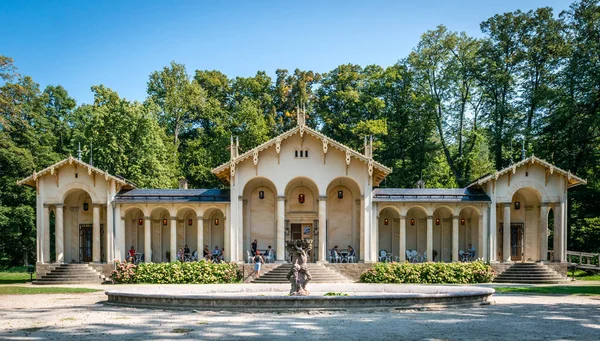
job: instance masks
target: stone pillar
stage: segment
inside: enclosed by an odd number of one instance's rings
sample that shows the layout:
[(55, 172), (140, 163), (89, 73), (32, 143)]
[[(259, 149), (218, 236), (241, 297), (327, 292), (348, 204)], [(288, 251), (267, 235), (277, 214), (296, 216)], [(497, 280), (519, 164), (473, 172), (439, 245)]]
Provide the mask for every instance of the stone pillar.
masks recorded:
[(48, 204), (43, 204), (44, 210), (43, 217), (44, 215), (43, 224), (43, 246), (42, 244), (43, 252), (43, 263), (49, 264), (51, 259), (50, 254), (50, 212)]
[(460, 216), (457, 215), (453, 216), (452, 227), (452, 258), (451, 256), (452, 261), (459, 261), (459, 217)]
[(244, 246), (244, 222), (243, 218), (244, 214), (244, 207), (245, 207), (244, 203), (243, 196), (238, 197), (239, 202), (238, 207), (238, 212), (236, 212), (238, 219), (237, 241), (235, 246), (236, 254), (236, 260), (243, 262), (244, 258), (243, 252)]
[(100, 204), (93, 204), (93, 221), (92, 219), (93, 225), (93, 263), (101, 263), (101, 247), (100, 242), (101, 244), (100, 235)]
[(203, 257), (204, 243), (204, 223), (203, 216), (198, 216), (197, 219), (197, 244), (196, 249), (198, 253), (198, 259), (202, 259)]
[(319, 262), (327, 262), (327, 227), (326, 223), (327, 203), (327, 196), (319, 196), (319, 202), (318, 200), (319, 209), (318, 213), (319, 225), (319, 256), (318, 258)]
[[(121, 261), (125, 260), (127, 255), (126, 237), (125, 222), (124, 217), (121, 216), (121, 205), (113, 203), (115, 205), (115, 209), (114, 218), (116, 223), (114, 240), (115, 246), (115, 253), (114, 258)], [(132, 228), (135, 228), (137, 231), (137, 219)]]
[(146, 216), (144, 220), (144, 258), (145, 262), (151, 262), (152, 260), (152, 256), (151, 235), (151, 216)]
[(55, 244), (56, 258), (56, 262), (60, 264), (64, 263), (64, 212), (64, 204), (55, 204), (56, 211), (55, 222)]
[(478, 245), (476, 251), (476, 258), (483, 258), (484, 252), (484, 216), (482, 212), (479, 216), (478, 223)]
[(540, 208), (540, 226), (539, 257), (539, 261), (547, 261), (548, 231), (548, 204), (542, 204)]
[(406, 216), (401, 214), (400, 219), (399, 241), (399, 257), (400, 262), (404, 262), (406, 259)]
[(365, 211), (365, 206), (364, 197), (361, 197), (360, 202), (360, 210), (361, 214), (360, 215), (361, 217), (359, 225), (360, 227), (360, 237), (359, 252), (358, 257), (359, 255), (359, 261), (364, 262), (365, 246), (366, 237), (365, 230), (365, 217), (364, 219)]
[(510, 253), (511, 247), (510, 242), (511, 230), (510, 223), (511, 207), (511, 203), (503, 203), (503, 214), (504, 218), (503, 227), (503, 255), (502, 260), (505, 262), (511, 262), (511, 251)]
[(563, 222), (563, 214), (562, 207), (561, 203), (557, 203), (554, 208), (554, 225), (553, 248), (553, 261), (559, 262), (562, 261), (561, 257), (562, 251), (561, 246), (562, 242)]
[(433, 216), (428, 216), (427, 219), (427, 241), (426, 256), (426, 260), (429, 261), (433, 261)]
[[(277, 217), (276, 240), (276, 258), (278, 262), (286, 262), (285, 251), (285, 196), (277, 196)], [(321, 231), (322, 227), (319, 225), (319, 240), (321, 237)]]
[(174, 217), (170, 217), (170, 261), (173, 262), (177, 260), (177, 227), (176, 225), (177, 221), (177, 217), (173, 216)]

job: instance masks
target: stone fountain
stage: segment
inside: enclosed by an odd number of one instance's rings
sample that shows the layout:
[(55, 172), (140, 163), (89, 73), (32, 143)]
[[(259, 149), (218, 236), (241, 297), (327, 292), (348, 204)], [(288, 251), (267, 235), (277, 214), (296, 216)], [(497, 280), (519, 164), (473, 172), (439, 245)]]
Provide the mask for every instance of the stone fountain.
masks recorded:
[(305, 296), (309, 295), (309, 291), (305, 288), (312, 277), (308, 271), (307, 260), (307, 254), (313, 247), (313, 239), (297, 239), (297, 240), (286, 241), (286, 250), (292, 257), (292, 267), (286, 278), (291, 282), (290, 296)]

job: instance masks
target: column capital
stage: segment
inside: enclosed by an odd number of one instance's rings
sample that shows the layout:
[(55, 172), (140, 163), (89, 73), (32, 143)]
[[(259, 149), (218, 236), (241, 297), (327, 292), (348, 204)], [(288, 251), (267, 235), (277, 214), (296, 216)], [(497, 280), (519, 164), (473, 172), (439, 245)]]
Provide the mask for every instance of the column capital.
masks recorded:
[(199, 220), (203, 220), (203, 216), (197, 216), (196, 219)]
[(239, 195), (238, 198), (239, 201), (243, 201), (244, 199), (243, 195)]
[(460, 215), (453, 215), (453, 219), (457, 219), (457, 221), (460, 217)]
[(176, 221), (177, 219), (177, 217), (175, 216), (171, 216), (170, 219), (172, 221)]
[(277, 196), (277, 200), (280, 201), (285, 201), (286, 197), (284, 196)]
[(319, 196), (318, 199), (320, 201), (326, 201), (328, 197), (325, 195), (321, 195), (323, 196)]
[(64, 204), (60, 203), (56, 204), (54, 204), (56, 208), (63, 208), (64, 206)]
[(43, 203), (43, 207), (45, 208), (49, 208), (50, 204), (46, 203)]
[(512, 202), (508, 203), (500, 203), (503, 207), (504, 208), (511, 208), (512, 204)]
[(408, 217), (405, 215), (400, 215), (400, 219), (405, 219)]
[(552, 206), (552, 203), (544, 202), (543, 201), (540, 205), (540, 207), (548, 208), (551, 204)]
[(428, 214), (427, 219), (433, 219), (433, 215), (429, 215)]
[(150, 216), (145, 216), (144, 219), (147, 220), (147, 221), (152, 219), (152, 217)]

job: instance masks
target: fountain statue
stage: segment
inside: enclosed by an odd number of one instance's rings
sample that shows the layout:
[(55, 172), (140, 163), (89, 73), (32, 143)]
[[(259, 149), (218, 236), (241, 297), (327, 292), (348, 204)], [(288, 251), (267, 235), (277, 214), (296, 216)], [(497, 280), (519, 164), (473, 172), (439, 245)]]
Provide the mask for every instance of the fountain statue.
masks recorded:
[(313, 239), (297, 239), (297, 240), (286, 241), (286, 248), (288, 252), (292, 257), (292, 267), (286, 278), (291, 282), (290, 296), (306, 296), (310, 293), (306, 290), (306, 286), (312, 277), (308, 271), (307, 260), (307, 254), (313, 247)]

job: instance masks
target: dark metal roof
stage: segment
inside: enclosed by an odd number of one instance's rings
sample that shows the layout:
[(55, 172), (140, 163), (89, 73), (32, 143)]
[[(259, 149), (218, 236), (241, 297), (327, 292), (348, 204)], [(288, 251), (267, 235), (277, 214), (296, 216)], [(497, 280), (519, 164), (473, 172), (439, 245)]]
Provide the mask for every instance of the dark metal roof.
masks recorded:
[(125, 190), (118, 193), (115, 198), (115, 202), (120, 203), (155, 203), (158, 202), (163, 203), (200, 202), (230, 202), (230, 190), (214, 189), (134, 189), (132, 190)]
[(469, 188), (445, 189), (418, 189), (388, 188), (378, 188), (373, 191), (374, 201), (381, 202), (467, 202), (490, 202), (491, 200), (485, 192), (479, 189)]

